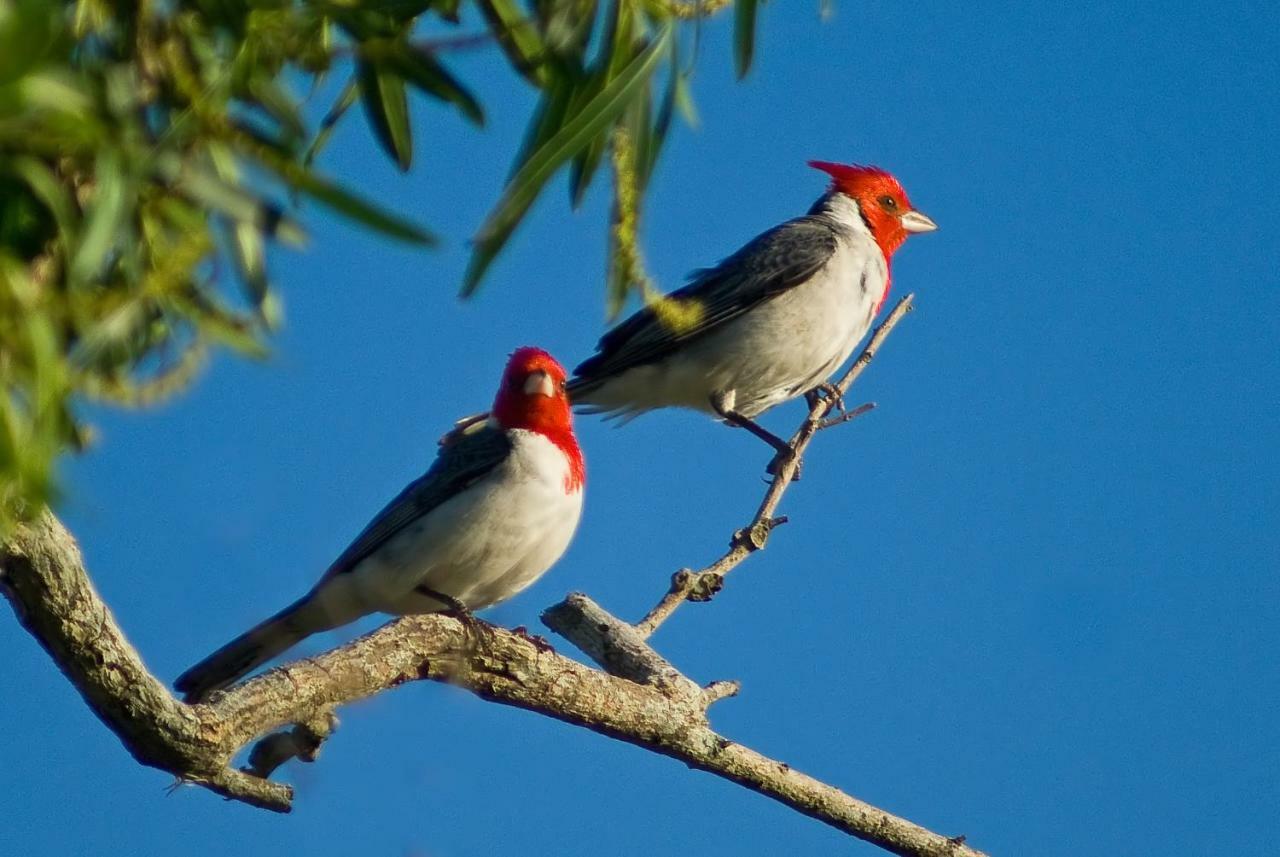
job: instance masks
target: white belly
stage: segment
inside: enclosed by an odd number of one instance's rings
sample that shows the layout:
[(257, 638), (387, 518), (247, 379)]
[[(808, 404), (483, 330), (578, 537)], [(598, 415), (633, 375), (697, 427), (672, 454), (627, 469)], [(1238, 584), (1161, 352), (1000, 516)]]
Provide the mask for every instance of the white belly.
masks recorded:
[(869, 238), (859, 238), (843, 246), (814, 278), (757, 306), (664, 359), (628, 370), (581, 399), (595, 410), (631, 415), (659, 407), (682, 406), (712, 413), (711, 395), (733, 393), (735, 411), (752, 418), (773, 406), (800, 395), (826, 380), (849, 356), (870, 327), (889, 278), (884, 256)]
[(458, 496), (442, 504), (400, 532), (373, 555), (348, 572), (329, 579), (315, 595), (336, 609), (357, 609), (359, 614), (377, 611), (401, 614), (439, 611), (446, 606), (415, 591), (420, 586), (448, 595), (471, 609), (480, 609), (511, 597), (533, 583), (558, 560), (568, 546), (579, 521), (582, 504), (582, 488), (566, 493), (568, 464), (563, 453), (542, 435), (516, 430), (511, 456), (501, 466)]

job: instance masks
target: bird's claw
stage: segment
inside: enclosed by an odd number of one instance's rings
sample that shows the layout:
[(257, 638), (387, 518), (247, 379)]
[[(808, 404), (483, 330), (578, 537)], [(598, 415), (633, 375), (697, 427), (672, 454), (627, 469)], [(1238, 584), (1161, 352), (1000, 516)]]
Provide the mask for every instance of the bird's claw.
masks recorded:
[(830, 383), (821, 383), (805, 394), (805, 399), (811, 410), (817, 406), (824, 398), (832, 402), (833, 408), (843, 414), (846, 410), (843, 395), (836, 386)]
[(512, 632), (533, 645), (540, 653), (554, 653), (555, 651), (551, 643), (545, 638), (539, 635), (529, 632), (525, 626), (521, 625), (512, 629)]
[(771, 476), (776, 477), (788, 463), (794, 461), (794, 470), (790, 481), (800, 481), (802, 473), (803, 462), (794, 449), (788, 448), (779, 451), (769, 463), (766, 468), (766, 473)]

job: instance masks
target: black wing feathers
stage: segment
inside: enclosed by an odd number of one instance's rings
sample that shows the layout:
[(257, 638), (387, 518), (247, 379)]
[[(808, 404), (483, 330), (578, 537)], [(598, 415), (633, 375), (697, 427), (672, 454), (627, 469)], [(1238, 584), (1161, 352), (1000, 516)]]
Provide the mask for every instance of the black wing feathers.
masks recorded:
[(831, 222), (819, 216), (802, 216), (765, 232), (712, 268), (695, 271), (689, 284), (669, 294), (670, 298), (699, 301), (703, 313), (695, 325), (678, 330), (660, 320), (651, 306), (640, 310), (605, 334), (597, 345), (597, 353), (577, 367), (569, 391), (586, 389), (605, 378), (664, 357), (683, 342), (701, 336), (765, 300), (808, 280), (826, 264), (837, 247), (837, 234)]
[(497, 428), (485, 425), (447, 435), (447, 443), (442, 443), (437, 459), (423, 476), (413, 482), (384, 507), (330, 567), (322, 579), (349, 571), (408, 525), (491, 472), (507, 458), (511, 450), (511, 443), (505, 432)]

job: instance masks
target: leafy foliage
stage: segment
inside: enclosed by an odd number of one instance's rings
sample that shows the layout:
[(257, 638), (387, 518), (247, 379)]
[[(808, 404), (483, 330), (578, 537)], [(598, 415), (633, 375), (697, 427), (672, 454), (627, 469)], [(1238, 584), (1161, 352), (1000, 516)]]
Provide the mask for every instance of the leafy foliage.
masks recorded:
[[(448, 104), (467, 122), (483, 125), (485, 109), (443, 61), (450, 38), (422, 38), (460, 25), (460, 0), (0, 0), (0, 535), (15, 517), (27, 517), (53, 494), (53, 464), (62, 450), (83, 448), (89, 433), (76, 414), (76, 402), (92, 398), (134, 406), (155, 402), (186, 386), (214, 345), (257, 356), (280, 317), (280, 303), (266, 267), (270, 243), (301, 246), (306, 234), (295, 216), (299, 202), (310, 201), (392, 239), (430, 246), (433, 233), (319, 171), (314, 159), (358, 99), (377, 143), (402, 171), (414, 162), (411, 92)], [(645, 281), (635, 240), (640, 200), (677, 109), (693, 117), (681, 45), (700, 18), (726, 6), (728, 0), (528, 0), (474, 0), (487, 32), (454, 39), (497, 46), (515, 71), (541, 93), (503, 193), (478, 233), (462, 291), (470, 294), (549, 180), (567, 166), (573, 204), (580, 204), (607, 150), (622, 144), (626, 169), (615, 168), (613, 250), (607, 295), (611, 313)], [(296, 88), (331, 74), (347, 78), (338, 98), (313, 130)], [(735, 22), (735, 67), (744, 75), (753, 51), (756, 2), (742, 0)]]

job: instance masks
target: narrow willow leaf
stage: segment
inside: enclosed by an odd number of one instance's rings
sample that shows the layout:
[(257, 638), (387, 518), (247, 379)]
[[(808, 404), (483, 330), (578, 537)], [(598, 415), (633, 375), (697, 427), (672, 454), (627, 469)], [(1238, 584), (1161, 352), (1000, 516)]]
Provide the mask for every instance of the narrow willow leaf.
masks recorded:
[(75, 209), (75, 205), (65, 186), (45, 163), (35, 158), (27, 156), (21, 156), (14, 159), (11, 166), (15, 173), (25, 181), (39, 200), (49, 211), (57, 225), (63, 246), (68, 250), (74, 246), (77, 234), (78, 214)]
[(673, 40), (665, 92), (655, 119), (647, 152), (648, 156), (647, 161), (641, 167), (645, 185), (651, 176), (671, 127), (676, 107), (677, 96), (681, 78), (678, 49)]
[(477, 4), (502, 48), (516, 70), (532, 83), (541, 88), (549, 82), (549, 76), (543, 61), (547, 53), (547, 48), (536, 28), (526, 13), (515, 0), (477, 0)]
[(335, 212), (363, 224), (388, 236), (411, 243), (429, 246), (439, 243), (435, 235), (414, 223), (388, 211), (321, 177), (310, 171), (292, 171), (282, 177), (290, 186)]
[(637, 196), (642, 195), (647, 185), (655, 147), (653, 126), (650, 119), (652, 110), (650, 86), (646, 86), (641, 94), (628, 109), (624, 117), (625, 126), (629, 131), (634, 149), (633, 161), (636, 174), (636, 182)]
[(671, 36), (670, 26), (663, 28), (649, 46), (579, 112), (563, 125), (559, 131), (533, 154), (509, 183), (498, 203), (481, 228), (475, 242), (475, 248), (464, 279), (463, 295), (474, 294), (484, 273), (549, 179), (558, 169), (597, 136), (605, 132), (640, 92), (657, 66)]
[(686, 123), (690, 128), (697, 129), (700, 124), (700, 118), (695, 104), (692, 97), (692, 89), (689, 82), (689, 73), (681, 73), (676, 84), (675, 99), (676, 108)]
[(507, 178), (508, 182), (517, 174), (532, 154), (561, 129), (568, 114), (569, 105), (577, 91), (569, 79), (557, 76), (547, 87), (529, 123)]
[(751, 67), (755, 45), (756, 22), (758, 7), (758, 0), (734, 0), (734, 53), (736, 72), (739, 79), (744, 78)]
[(100, 153), (95, 163), (94, 176), (95, 187), (94, 196), (85, 217), (86, 223), (82, 238), (71, 263), (70, 274), (72, 283), (87, 283), (98, 275), (120, 231), (121, 226), (129, 210), (129, 202), (132, 196), (120, 153), (112, 148)]
[[(597, 90), (608, 84), (635, 55), (636, 28), (637, 22), (632, 3), (616, 3), (613, 8), (607, 23), (600, 56), (596, 61), (599, 67), (598, 80), (594, 84)], [(576, 209), (580, 206), (603, 157), (608, 145), (608, 135), (601, 135), (590, 143), (574, 160), (570, 173), (570, 197), (572, 207)], [(576, 112), (572, 104), (569, 112)], [(677, 44), (673, 37), (671, 45)]]
[(150, 322), (150, 311), (141, 297), (134, 297), (112, 310), (87, 329), (84, 334), (76, 343), (69, 356), (73, 365), (83, 369), (95, 367), (111, 352), (118, 350), (128, 350), (130, 342), (139, 337), (141, 330)]
[(184, 194), (195, 202), (205, 205), (235, 222), (248, 224), (266, 235), (296, 246), (305, 242), (306, 235), (296, 221), (284, 214), (281, 208), (250, 193), (238, 185), (226, 182), (211, 174), (188, 167), (182, 167), (175, 156), (158, 161), (160, 172), (173, 181)]
[(357, 77), (361, 98), (370, 126), (379, 142), (397, 164), (401, 171), (408, 171), (412, 160), (412, 139), (409, 123), (407, 97), (403, 80), (388, 69), (361, 60), (357, 65)]
[(308, 129), (299, 109), (296, 99), (280, 84), (264, 75), (256, 75), (250, 80), (249, 89), (253, 97), (267, 114), (278, 123), (292, 141), (304, 140), (308, 134)]
[(222, 303), (213, 296), (193, 287), (184, 294), (171, 294), (164, 300), (164, 308), (166, 312), (188, 320), (198, 337), (223, 345), (249, 357), (260, 359), (267, 357), (270, 351), (262, 341), (259, 334), (261, 328), (253, 318), (236, 312)]
[(429, 95), (452, 104), (470, 121), (477, 126), (484, 126), (485, 119), (482, 107), (473, 95), (442, 65), (426, 52), (415, 49), (412, 45), (403, 44), (387, 58), (388, 64), (408, 82)]
[(357, 78), (353, 76), (344, 87), (333, 105), (321, 120), (317, 133), (305, 153), (302, 162), (304, 166), (309, 166), (328, 142), (338, 122), (346, 111), (354, 104), (358, 96)]
[(437, 14), (443, 19), (451, 23), (456, 24), (460, 22), (459, 11), (461, 0), (435, 0), (432, 6)]
[[(266, 298), (269, 288), (265, 262), (265, 250), (262, 231), (254, 223), (234, 219), (228, 226), (232, 255), (255, 309), (260, 309)], [(232, 153), (224, 144), (214, 143), (209, 146), (210, 159), (219, 178), (228, 184), (239, 185), (240, 171)]]

